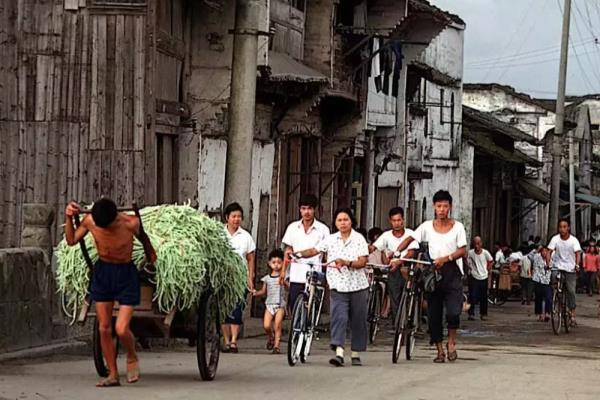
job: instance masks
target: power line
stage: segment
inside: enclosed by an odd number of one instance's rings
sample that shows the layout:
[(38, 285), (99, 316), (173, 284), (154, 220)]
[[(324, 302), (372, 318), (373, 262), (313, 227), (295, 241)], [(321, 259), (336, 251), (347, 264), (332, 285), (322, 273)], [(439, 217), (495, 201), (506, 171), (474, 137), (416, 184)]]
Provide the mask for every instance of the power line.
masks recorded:
[[(559, 49), (560, 51), (560, 46), (551, 46), (553, 47), (540, 48), (540, 49), (524, 52), (510, 56), (501, 57), (486, 59), (482, 59), (479, 61), (475, 61), (467, 63), (467, 66), (484, 66), (496, 64), (499, 62), (506, 62), (519, 61), (551, 54), (555, 54)], [(591, 37), (581, 42), (572, 44), (575, 46), (583, 46), (594, 42), (594, 38)]]
[[(536, 25), (536, 21), (533, 18), (532, 23), (530, 28), (525, 36), (525, 40), (521, 40), (517, 53), (521, 51), (522, 50), (527, 38), (529, 38), (534, 29)], [(501, 81), (507, 72), (510, 68), (511, 67), (506, 67), (500, 74), (497, 80), (499, 82)], [(547, 4), (547, 0), (545, 0), (543, 5)]]
[[(591, 91), (594, 92), (594, 86), (591, 82), (587, 73), (580, 61), (578, 57), (577, 53), (575, 49), (573, 49), (575, 53), (577, 61), (579, 65), (582, 72), (583, 77), (589, 84)], [(595, 79), (597, 83), (600, 83), (600, 76), (596, 70), (596, 64), (592, 60), (589, 54), (590, 53), (586, 53), (586, 57), (589, 62), (591, 66), (591, 72)], [(573, 14), (573, 19), (575, 27), (580, 37), (583, 36), (579, 27), (577, 19), (577, 15)], [(582, 13), (577, 3), (578, 2), (574, 2), (575, 9), (578, 14), (583, 18), (585, 18)]]
[[(489, 67), (490, 66), (472, 67), (465, 67), (465, 69), (486, 69), (490, 68), (493, 69), (508, 68), (524, 66), (534, 65), (547, 63), (559, 60), (559, 57), (553, 57), (553, 58), (538, 60), (530, 62), (523, 63), (509, 64), (499, 64)], [(582, 55), (589, 54), (594, 52), (596, 50), (580, 54)]]
[[(506, 54), (509, 50), (513, 43), (513, 42), (517, 35), (517, 33), (519, 29), (523, 24), (531, 11), (535, 2), (535, 0), (530, 0), (529, 5), (525, 12), (523, 14), (518, 24), (510, 37), (510, 39), (505, 48), (502, 54)], [(486, 73), (483, 80), (486, 81), (486, 80), (492, 70), (491, 67)]]
[[(596, 79), (598, 84), (600, 84), (600, 76), (598, 73), (598, 65), (594, 62), (593, 62), (591, 57), (587, 56), (588, 60), (592, 66), (592, 73)], [(592, 22), (590, 18), (589, 8), (587, 7), (587, 3), (585, 3), (586, 7), (587, 13), (588, 26), (586, 27), (595, 38), (595, 43), (597, 43), (597, 37), (594, 33), (593, 27), (592, 26)], [(585, 25), (585, 21), (586, 17), (581, 10), (575, 2), (575, 9), (584, 21), (584, 27)], [(576, 20), (574, 15), (573, 17), (575, 20), (575, 27), (581, 38), (583, 36), (580, 31), (577, 22), (577, 18)]]

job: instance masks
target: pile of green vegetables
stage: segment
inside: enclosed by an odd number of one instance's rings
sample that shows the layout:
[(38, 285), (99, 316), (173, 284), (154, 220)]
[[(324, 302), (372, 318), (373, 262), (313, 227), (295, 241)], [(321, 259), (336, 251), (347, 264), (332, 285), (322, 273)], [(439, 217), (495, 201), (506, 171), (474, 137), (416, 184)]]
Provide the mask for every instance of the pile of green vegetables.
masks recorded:
[[(203, 292), (210, 288), (217, 296), (222, 320), (244, 297), (247, 286), (247, 270), (244, 262), (232, 249), (221, 223), (199, 212), (188, 205), (162, 205), (144, 208), (140, 212), (144, 228), (157, 253), (157, 260), (155, 264), (156, 274), (153, 279), (156, 286), (153, 300), (162, 312), (168, 312), (174, 308), (185, 310), (195, 306)], [(63, 310), (74, 321), (80, 307), (83, 303), (88, 291), (90, 276), (80, 246), (68, 246), (63, 239), (56, 249), (58, 264), (56, 276), (57, 285), (63, 299)], [(142, 244), (136, 239), (134, 243), (133, 260), (139, 268), (143, 267), (145, 258)], [(86, 245), (93, 263), (98, 258), (91, 234), (85, 236)]]

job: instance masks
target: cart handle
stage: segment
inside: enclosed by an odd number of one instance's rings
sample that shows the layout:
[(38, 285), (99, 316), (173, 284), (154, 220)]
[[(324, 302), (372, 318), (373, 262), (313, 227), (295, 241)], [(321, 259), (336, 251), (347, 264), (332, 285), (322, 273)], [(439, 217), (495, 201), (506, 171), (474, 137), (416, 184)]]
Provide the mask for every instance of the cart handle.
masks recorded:
[[(83, 257), (90, 271), (93, 269), (93, 263), (89, 254), (87, 247), (85, 243), (85, 238), (80, 238), (79, 243)], [(76, 228), (80, 228), (81, 222), (78, 214), (77, 214), (73, 216), (73, 220)]]

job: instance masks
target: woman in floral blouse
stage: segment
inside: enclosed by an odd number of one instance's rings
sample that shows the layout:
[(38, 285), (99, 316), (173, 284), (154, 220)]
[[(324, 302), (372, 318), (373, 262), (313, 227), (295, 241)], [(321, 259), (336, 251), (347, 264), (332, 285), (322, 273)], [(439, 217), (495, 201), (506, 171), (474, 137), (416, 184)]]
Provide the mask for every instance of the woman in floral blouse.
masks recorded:
[(528, 255), (531, 259), (533, 268), (533, 275), (532, 279), (534, 283), (535, 299), (535, 313), (540, 322), (549, 321), (549, 316), (552, 309), (552, 289), (550, 285), (551, 276), (551, 272), (545, 261), (547, 249), (542, 246), (540, 246)]
[(351, 209), (343, 208), (336, 211), (334, 215), (335, 225), (338, 231), (330, 235), (320, 243), (317, 249), (309, 249), (295, 254), (300, 257), (309, 257), (319, 253), (327, 253), (327, 281), (330, 288), (330, 315), (331, 347), (335, 352), (335, 356), (330, 360), (330, 364), (340, 367), (344, 365), (344, 350), (347, 327), (349, 323), (352, 332), (351, 349), (352, 366), (361, 366), (360, 352), (366, 351), (368, 335), (367, 316), (368, 291), (369, 283), (364, 269), (368, 259), (368, 245), (364, 237), (352, 228), (354, 219)]

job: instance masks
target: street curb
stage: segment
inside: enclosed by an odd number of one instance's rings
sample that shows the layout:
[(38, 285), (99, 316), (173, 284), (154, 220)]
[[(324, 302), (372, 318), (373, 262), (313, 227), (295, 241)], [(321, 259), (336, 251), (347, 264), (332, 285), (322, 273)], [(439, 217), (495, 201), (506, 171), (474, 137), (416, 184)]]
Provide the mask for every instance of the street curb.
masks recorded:
[(63, 354), (66, 353), (71, 353), (79, 350), (83, 350), (87, 349), (88, 345), (85, 341), (69, 341), (67, 342), (51, 343), (51, 344), (34, 347), (6, 353), (0, 354), (0, 362), (19, 359), (25, 359), (45, 357), (59, 353)]

